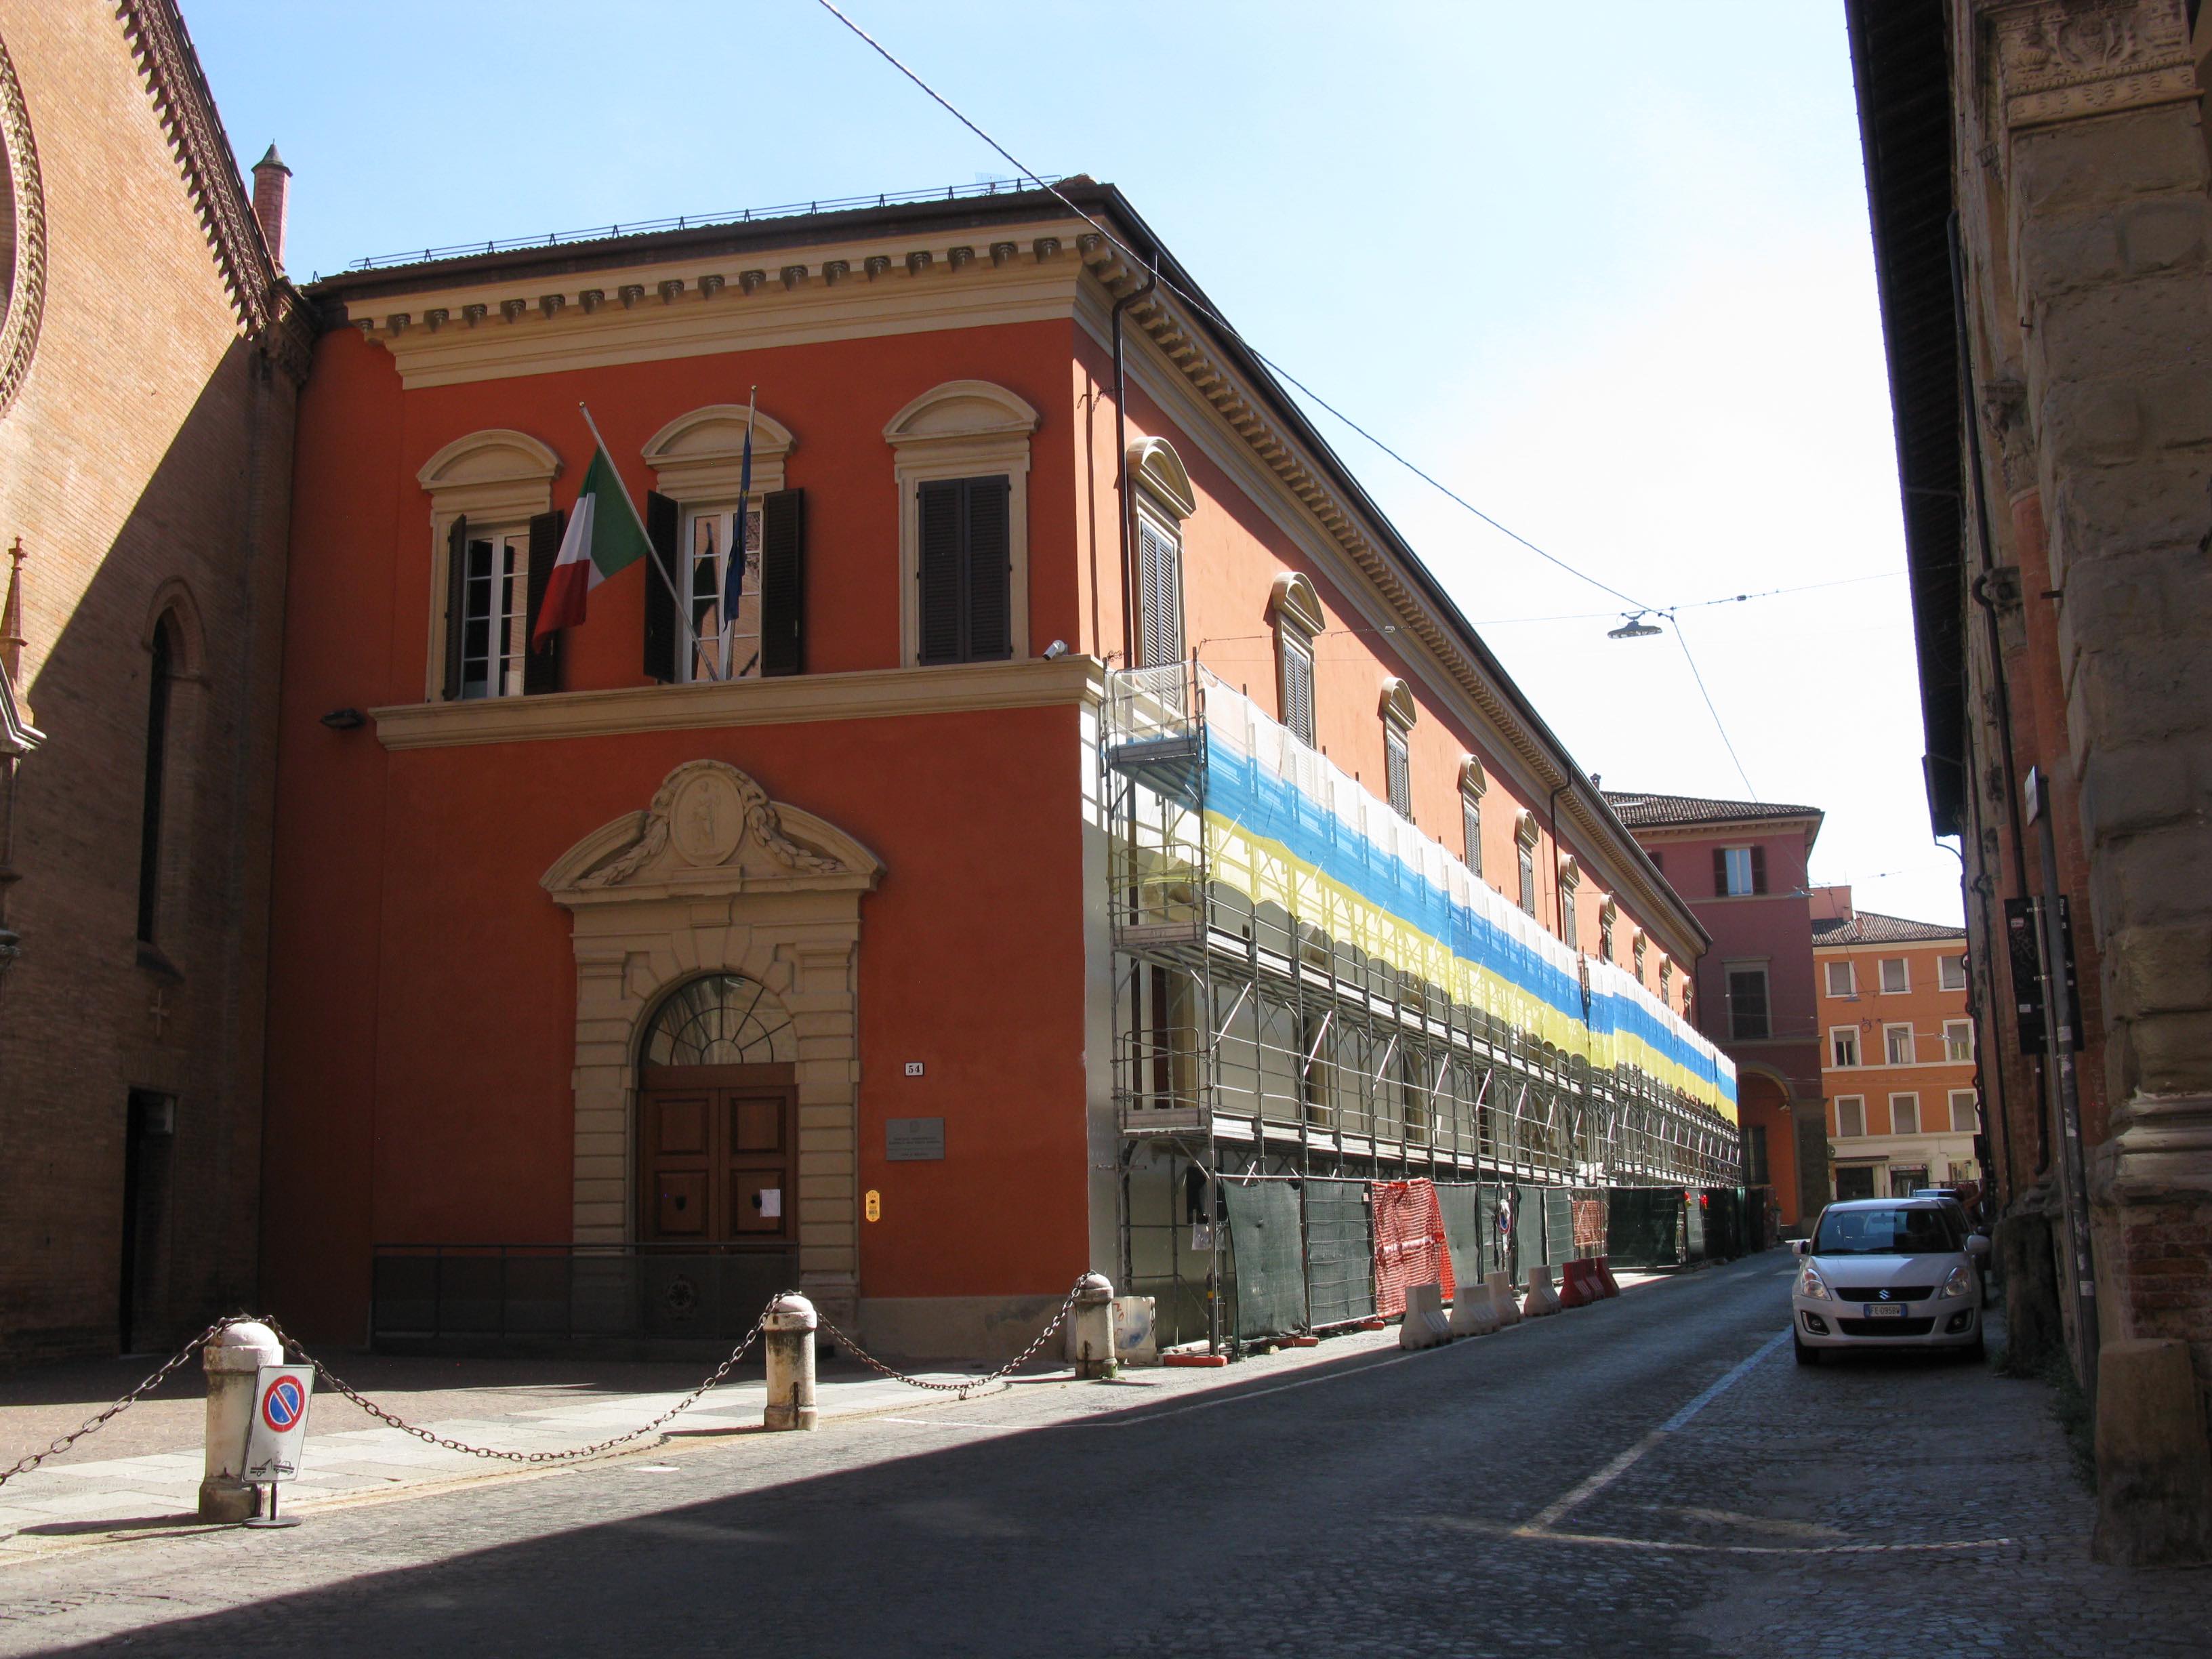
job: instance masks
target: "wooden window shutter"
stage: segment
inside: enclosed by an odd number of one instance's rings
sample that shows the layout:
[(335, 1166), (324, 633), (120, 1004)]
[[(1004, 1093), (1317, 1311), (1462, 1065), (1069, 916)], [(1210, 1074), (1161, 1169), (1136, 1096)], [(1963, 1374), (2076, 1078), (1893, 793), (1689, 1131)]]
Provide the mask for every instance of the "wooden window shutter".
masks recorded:
[(459, 697), (464, 628), (467, 526), (465, 517), (457, 517), (449, 528), (445, 642), (442, 695), (446, 701), (456, 700)]
[(679, 567), (680, 511), (675, 500), (653, 491), (647, 497), (645, 523), (647, 538), (659, 567), (645, 570), (642, 669), (647, 678), (665, 684), (678, 679), (678, 609), (668, 583)]
[(1313, 662), (1309, 648), (1293, 637), (1285, 637), (1281, 652), (1284, 680), (1282, 703), (1283, 721), (1291, 733), (1310, 747), (1315, 742), (1313, 698)]
[(803, 490), (787, 489), (769, 494), (763, 499), (761, 563), (761, 673), (765, 677), (796, 675), (805, 672), (805, 504)]
[(965, 572), (967, 586), (968, 659), (974, 660), (1001, 659), (1012, 655), (1010, 517), (1011, 481), (1003, 475), (967, 480)]
[[(558, 509), (532, 517), (529, 523), (526, 599), (526, 633), (533, 641), (539, 612), (561, 546), (565, 515)], [(560, 669), (564, 643), (562, 633), (556, 630), (543, 652), (526, 643), (523, 687), (526, 696), (553, 692), (560, 690)]]
[(1139, 666), (1160, 666), (1181, 661), (1182, 654), (1182, 604), (1180, 574), (1180, 548), (1176, 538), (1140, 517), (1139, 520), (1138, 572), (1139, 613)]
[(919, 619), (918, 660), (924, 665), (947, 663), (962, 659), (961, 553), (963, 481), (941, 480), (922, 483), (917, 488)]
[(1389, 804), (1401, 816), (1410, 818), (1412, 811), (1410, 789), (1408, 741), (1401, 732), (1392, 727), (1386, 730), (1386, 786)]
[(1726, 848), (1716, 848), (1712, 853), (1714, 891), (1717, 896), (1727, 896), (1729, 890), (1728, 878)]
[(1762, 846), (1753, 846), (1750, 851), (1752, 874), (1751, 891), (1755, 894), (1764, 894), (1767, 892), (1765, 848)]

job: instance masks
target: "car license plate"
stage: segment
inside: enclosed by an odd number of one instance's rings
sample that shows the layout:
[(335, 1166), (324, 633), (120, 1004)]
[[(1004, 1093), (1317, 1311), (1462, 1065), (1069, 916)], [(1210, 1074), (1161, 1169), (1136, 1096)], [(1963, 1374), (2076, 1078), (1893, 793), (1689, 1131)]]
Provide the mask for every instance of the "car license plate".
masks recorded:
[(1863, 1304), (1865, 1316), (1869, 1319), (1889, 1318), (1902, 1318), (1907, 1316), (1908, 1310), (1905, 1304)]

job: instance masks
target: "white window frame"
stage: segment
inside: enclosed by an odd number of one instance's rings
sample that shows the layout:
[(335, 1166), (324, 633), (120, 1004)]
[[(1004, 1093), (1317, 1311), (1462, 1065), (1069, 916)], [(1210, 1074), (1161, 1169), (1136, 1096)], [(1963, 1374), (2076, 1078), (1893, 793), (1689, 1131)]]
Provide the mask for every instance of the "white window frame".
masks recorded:
[[(1837, 1139), (1862, 1139), (1867, 1136), (1864, 1096), (1841, 1096), (1835, 1099)], [(1857, 1125), (1856, 1128), (1849, 1127), (1846, 1117), (1847, 1109), (1856, 1115)]]
[[(1891, 1116), (1891, 1133), (1894, 1136), (1918, 1136), (1923, 1133), (1918, 1093), (1915, 1091), (1899, 1091), (1889, 1094), (1888, 1102)], [(1909, 1129), (1899, 1128), (1898, 1115), (1901, 1102), (1908, 1106), (1912, 1115), (1913, 1127)]]
[[(1976, 1091), (1970, 1089), (1954, 1089), (1948, 1091), (1947, 1104), (1949, 1115), (1950, 1133), (1956, 1134), (1972, 1134), (1978, 1132), (1978, 1103)], [(1966, 1119), (1965, 1127), (1960, 1127), (1960, 1113), (1963, 1102)]]
[[(679, 511), (677, 581), (688, 586), (693, 580), (695, 526), (699, 518), (717, 514), (725, 520), (715, 559), (717, 617), (730, 545), (728, 531), (745, 477), (744, 450), (750, 425), (752, 452), (750, 481), (747, 600), (755, 608), (750, 650), (732, 641), (730, 678), (757, 678), (761, 672), (756, 660), (751, 675), (740, 675), (747, 657), (759, 652), (759, 567), (763, 500), (786, 488), (786, 459), (797, 443), (788, 428), (768, 412), (731, 403), (696, 408), (666, 423), (643, 446), (641, 455), (655, 477), (654, 490), (677, 502)], [(702, 676), (696, 672), (700, 663), (678, 651), (678, 684), (720, 678), (718, 641), (702, 636), (698, 652), (717, 672)], [(645, 580), (656, 585), (663, 580), (658, 570), (647, 570)]]
[(1393, 809), (1410, 823), (1413, 820), (1413, 762), (1410, 737), (1419, 711), (1405, 679), (1393, 677), (1382, 682), (1377, 713), (1384, 730), (1385, 761), (1385, 798)]
[(509, 533), (552, 508), (552, 484), (563, 465), (558, 453), (536, 438), (514, 429), (484, 428), (447, 443), (417, 471), (417, 483), (429, 497), (431, 548), (423, 691), (425, 702), (441, 700), (445, 681), (451, 531), (455, 518), (467, 518), (472, 538), (477, 532)]
[[(1854, 1069), (1860, 1066), (1863, 1058), (1860, 1047), (1860, 1030), (1856, 1024), (1831, 1028), (1829, 1034), (1829, 1058), (1832, 1069)], [(1841, 1056), (1841, 1045), (1849, 1042), (1850, 1057), (1847, 1060)]]
[[(1753, 896), (1755, 885), (1752, 847), (1742, 846), (1723, 848), (1725, 888), (1723, 896)], [(1741, 884), (1737, 884), (1740, 868)]]
[(1973, 1048), (1973, 1023), (1968, 1019), (1946, 1019), (1942, 1026), (1946, 1060), (1954, 1063), (1971, 1062), (1974, 1057)]
[[(1908, 994), (1911, 990), (1910, 957), (1906, 957), (1881, 958), (1878, 971), (1878, 984), (1881, 994)], [(1889, 982), (1889, 969), (1893, 965), (1898, 968), (1900, 983), (1892, 986)]]
[[(1836, 1000), (1851, 1000), (1856, 997), (1855, 966), (1850, 958), (1833, 958), (1824, 963), (1826, 992), (1830, 998)], [(1838, 989), (1838, 969), (1842, 981), (1842, 988)]]
[[(489, 543), (493, 550), (493, 567), (489, 575), (491, 607), (486, 619), (490, 657), (487, 659), (489, 690), (479, 698), (467, 696), (469, 657), (461, 656), (460, 692), (456, 701), (482, 701), (524, 696), (531, 644), (528, 635), (530, 537), (527, 521), (519, 526), (484, 524), (471, 518), (465, 531), (466, 544)], [(499, 650), (501, 632), (519, 626), (521, 630), (520, 651), (510, 653)], [(462, 583), (464, 629), (475, 580), (465, 572)], [(502, 550), (512, 563), (512, 570), (502, 575), (500, 561)], [(461, 650), (467, 652), (465, 632)], [(501, 605), (502, 586), (507, 604)]]
[[(1893, 1066), (1908, 1066), (1917, 1063), (1917, 1041), (1913, 1028), (1910, 1023), (1886, 1023), (1883, 1027), (1883, 1065)], [(1904, 1036), (1906, 1057), (1901, 1060), (1893, 1057), (1893, 1039), (1900, 1033)]]
[[(1274, 632), (1277, 653), (1277, 706), (1279, 720), (1291, 734), (1311, 750), (1318, 746), (1317, 658), (1314, 641), (1326, 629), (1326, 617), (1310, 580), (1297, 572), (1284, 572), (1275, 578), (1270, 594), (1269, 619)], [(1293, 656), (1304, 659), (1307, 690), (1306, 729), (1300, 731), (1290, 698), (1291, 669)]]
[[(1132, 555), (1141, 569), (1141, 543), (1146, 529), (1167, 544), (1172, 583), (1174, 660), (1184, 660), (1189, 643), (1184, 574), (1184, 523), (1196, 512), (1195, 493), (1179, 455), (1167, 440), (1148, 436), (1132, 441), (1125, 458), (1126, 475), (1132, 490)], [(1148, 619), (1145, 612), (1145, 594), (1138, 592), (1133, 609), (1141, 641)]]
[(1615, 932), (1618, 918), (1617, 903), (1610, 896), (1601, 900), (1598, 911), (1600, 956), (1602, 961), (1615, 964)]
[(1963, 991), (1968, 989), (1968, 975), (1965, 956), (1947, 954), (1939, 957), (1937, 962), (1938, 989), (1950, 992)]
[(958, 380), (941, 384), (912, 400), (887, 422), (883, 434), (895, 452), (894, 477), (900, 506), (900, 666), (917, 666), (921, 653), (919, 484), (933, 480), (1006, 476), (1008, 485), (1012, 660), (1027, 660), (1030, 653), (1027, 480), (1030, 468), (1031, 437), (1042, 420), (1036, 410), (1011, 391), (986, 381)]

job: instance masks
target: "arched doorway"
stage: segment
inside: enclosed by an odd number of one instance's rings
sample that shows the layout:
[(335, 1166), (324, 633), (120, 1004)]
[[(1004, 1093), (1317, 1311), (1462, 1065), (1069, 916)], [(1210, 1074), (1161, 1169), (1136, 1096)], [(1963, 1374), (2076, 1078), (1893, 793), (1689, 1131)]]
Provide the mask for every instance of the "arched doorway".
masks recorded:
[(789, 1013), (763, 984), (738, 973), (719, 973), (687, 981), (662, 1000), (647, 1024), (641, 1047), (636, 1163), (642, 1181), (635, 1215), (641, 1243), (788, 1244), (795, 1240), (793, 1168), (797, 1092), (795, 1033)]

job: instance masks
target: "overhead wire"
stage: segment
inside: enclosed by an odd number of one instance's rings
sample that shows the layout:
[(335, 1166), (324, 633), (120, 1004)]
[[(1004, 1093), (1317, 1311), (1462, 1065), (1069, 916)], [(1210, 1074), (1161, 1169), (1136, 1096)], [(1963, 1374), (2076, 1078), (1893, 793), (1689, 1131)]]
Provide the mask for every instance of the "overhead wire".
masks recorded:
[[(1644, 611), (1656, 610), (1606, 581), (1568, 562), (1498, 520), (1361, 424), (1256, 347), (1206, 302), (1167, 276), (1154, 270), (1159, 283), (1281, 380), (1395, 462), (1494, 530), (1581, 581)], [(817, 0), (817, 3), (1017, 170), (1020, 177), (1049, 194), (1131, 260), (1150, 270), (1155, 262), (1128, 244), (1108, 225), (1079, 207), (1054, 183), (1042, 178), (972, 120), (830, 0)]]
[[(1701, 601), (1682, 602), (1672, 606), (1652, 609), (1648, 614), (1671, 615), (1679, 611), (1714, 607), (1893, 578), (1908, 574), (1900, 569), (1771, 590), (1731, 595)], [(1479, 619), (1473, 624), (1479, 627), (1603, 619), (1620, 613), (1613, 611), (1592, 612)]]
[(1565, 561), (1497, 520), (1364, 427), (1260, 349), (1204, 301), (1157, 270), (1157, 260), (1142, 253), (1011, 152), (830, 0), (817, 0), (818, 5), (1014, 168), (1020, 177), (1051, 196), (1133, 262), (1152, 271), (1159, 286), (1167, 289), (1276, 376), (1426, 483), (1491, 527), (1561, 570), (1635, 608), (1639, 614), (1664, 615), (1675, 621), (1674, 632), (1704, 701), (1747, 790), (1752, 786), (1672, 609), (1649, 605)]

